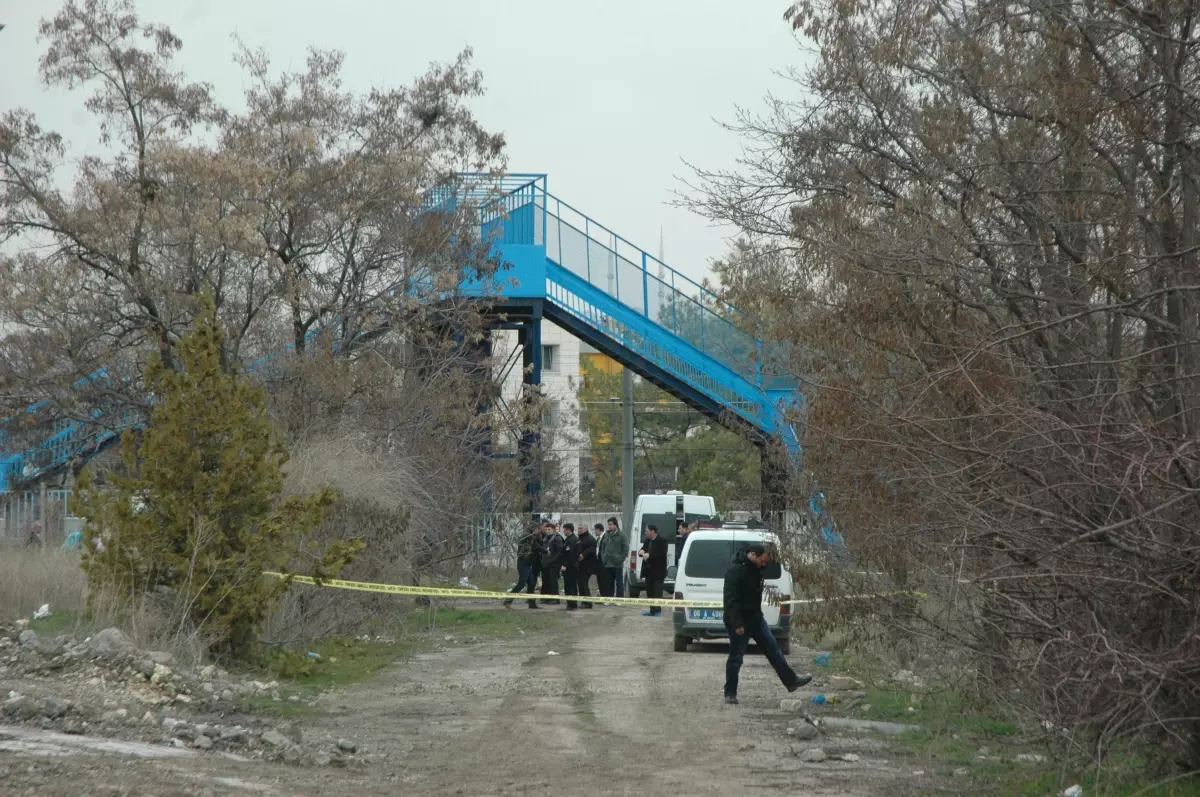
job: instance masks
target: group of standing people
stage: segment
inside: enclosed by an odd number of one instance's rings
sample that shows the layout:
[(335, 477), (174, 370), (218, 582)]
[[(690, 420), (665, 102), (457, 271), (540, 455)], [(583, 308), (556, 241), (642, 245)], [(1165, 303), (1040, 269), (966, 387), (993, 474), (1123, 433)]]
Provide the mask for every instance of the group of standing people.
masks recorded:
[[(559, 603), (560, 580), (566, 594), (566, 610), (592, 609), (590, 581), (596, 576), (601, 597), (625, 597), (623, 571), (629, 540), (613, 516), (606, 523), (576, 530), (575, 524), (546, 521), (529, 529), (518, 541), (517, 559), (519, 579), (509, 593), (528, 592), (528, 608), (538, 609), (537, 586), (540, 577), (542, 603)], [(786, 661), (761, 609), (764, 585), (763, 570), (776, 556), (760, 543), (751, 543), (738, 552), (725, 575), (723, 589), (723, 620), (730, 642), (724, 690), (725, 703), (736, 706), (741, 669), (749, 641), (755, 640), (789, 693), (811, 682), (811, 675), (798, 675)], [(645, 560), (641, 573), (650, 598), (660, 598), (667, 573), (668, 544), (653, 524), (648, 525), (639, 556)], [(679, 524), (677, 551), (696, 525)], [(662, 612), (657, 605), (644, 614), (655, 616)], [(513, 598), (503, 601), (510, 608)]]
[[(609, 517), (606, 524), (597, 523), (590, 529), (584, 526), (577, 530), (574, 524), (546, 521), (529, 529), (518, 541), (517, 552), (518, 582), (509, 592), (514, 593), (525, 591), (530, 595), (537, 594), (540, 578), (540, 592), (543, 596), (541, 604), (559, 604), (560, 585), (566, 597), (566, 610), (592, 609), (591, 579), (596, 578), (599, 595), (603, 597), (624, 597), (625, 591), (623, 572), (629, 541), (615, 517)], [(538, 598), (528, 598), (528, 604), (531, 609), (539, 608)], [(511, 606), (513, 599), (504, 601), (504, 606)]]

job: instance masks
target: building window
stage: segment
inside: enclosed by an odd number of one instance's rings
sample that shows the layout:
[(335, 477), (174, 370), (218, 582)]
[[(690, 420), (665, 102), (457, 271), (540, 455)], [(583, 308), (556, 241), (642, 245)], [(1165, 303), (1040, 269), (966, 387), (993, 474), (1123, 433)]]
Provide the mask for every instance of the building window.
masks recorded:
[(559, 345), (542, 345), (542, 372), (559, 373)]
[(549, 429), (554, 428), (560, 417), (560, 402), (557, 400), (547, 400), (544, 404), (542, 421), (543, 429)]

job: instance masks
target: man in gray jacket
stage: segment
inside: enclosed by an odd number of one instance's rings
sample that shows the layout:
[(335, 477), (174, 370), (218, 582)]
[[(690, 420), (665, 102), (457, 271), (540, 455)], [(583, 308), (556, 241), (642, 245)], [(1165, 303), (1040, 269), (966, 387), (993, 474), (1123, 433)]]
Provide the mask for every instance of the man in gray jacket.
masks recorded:
[(623, 572), (629, 551), (629, 542), (625, 533), (621, 531), (615, 517), (609, 517), (607, 523), (607, 527), (598, 537), (598, 554), (600, 562), (599, 584), (602, 597), (625, 597)]

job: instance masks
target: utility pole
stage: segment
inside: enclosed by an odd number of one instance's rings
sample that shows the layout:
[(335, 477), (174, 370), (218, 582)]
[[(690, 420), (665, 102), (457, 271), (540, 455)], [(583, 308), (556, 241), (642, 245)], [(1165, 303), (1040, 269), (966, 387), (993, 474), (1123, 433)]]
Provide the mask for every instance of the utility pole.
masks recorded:
[[(627, 367), (623, 367), (622, 375), (622, 525), (631, 536), (635, 533), (632, 528), (635, 501), (634, 464), (633, 372)], [(660, 225), (660, 238), (658, 252), (658, 277), (659, 307), (663, 307), (665, 282), (663, 230)]]
[(608, 415), (610, 437), (610, 482), (612, 490), (617, 491), (617, 476), (619, 467), (618, 460), (617, 414), (620, 407), (618, 397), (610, 397), (611, 406)]
[(622, 509), (623, 528), (631, 535), (635, 500), (634, 485), (634, 439), (633, 398), (633, 373), (627, 366), (622, 369), (622, 398), (621, 402), (622, 414)]

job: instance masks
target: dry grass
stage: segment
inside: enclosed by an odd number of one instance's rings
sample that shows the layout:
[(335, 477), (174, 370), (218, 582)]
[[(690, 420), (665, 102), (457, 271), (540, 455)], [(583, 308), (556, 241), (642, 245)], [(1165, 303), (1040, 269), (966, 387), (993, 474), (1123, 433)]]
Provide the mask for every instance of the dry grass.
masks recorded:
[(53, 612), (70, 612), (80, 616), (86, 604), (87, 590), (86, 577), (80, 566), (80, 556), (77, 552), (19, 546), (0, 548), (0, 618), (30, 617), (39, 606), (49, 603)]
[(81, 636), (106, 627), (119, 627), (140, 649), (168, 651), (182, 661), (193, 663), (203, 659), (206, 652), (205, 640), (181, 618), (185, 616), (167, 595), (155, 595), (132, 599), (127, 596), (121, 599), (111, 595), (94, 595), (88, 608), (89, 591), (87, 577), (80, 565), (80, 553), (73, 551), (21, 547), (0, 547), (0, 619), (30, 618), (35, 610), (48, 603), (53, 614), (50, 619), (34, 625), (44, 632), (69, 631)]
[(286, 466), (288, 493), (310, 492), (330, 484), (339, 490), (344, 500), (368, 502), (390, 510), (421, 510), (436, 512), (436, 499), (422, 485), (420, 464), (395, 454), (385, 456), (374, 451), (370, 440), (347, 432), (343, 434), (316, 436), (296, 445)]
[(86, 632), (108, 627), (119, 627), (139, 649), (169, 652), (179, 661), (189, 665), (198, 665), (207, 659), (209, 639), (197, 629), (190, 619), (186, 603), (170, 592), (119, 596), (112, 593), (103, 592), (92, 595), (90, 611), (76, 623), (76, 632)]
[[(426, 544), (422, 535), (409, 533), (412, 528), (438, 528), (438, 502), (422, 488), (417, 465), (403, 456), (384, 456), (374, 451), (370, 441), (350, 433), (312, 437), (294, 446), (286, 469), (288, 493), (307, 493), (329, 484), (340, 490), (340, 500), (311, 537), (318, 549), (328, 542), (357, 536), (368, 546), (342, 574), (345, 578), (393, 583), (410, 583), (414, 577), (414, 560), (419, 558)], [(412, 607), (377, 595), (292, 588), (264, 627), (264, 638), (273, 643), (317, 639), (344, 634), (356, 634), (391, 623), (398, 612)], [(305, 572), (312, 562), (296, 560), (291, 566), (299, 572)]]

